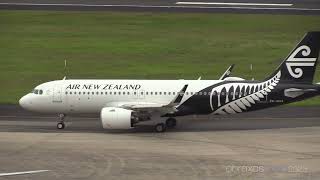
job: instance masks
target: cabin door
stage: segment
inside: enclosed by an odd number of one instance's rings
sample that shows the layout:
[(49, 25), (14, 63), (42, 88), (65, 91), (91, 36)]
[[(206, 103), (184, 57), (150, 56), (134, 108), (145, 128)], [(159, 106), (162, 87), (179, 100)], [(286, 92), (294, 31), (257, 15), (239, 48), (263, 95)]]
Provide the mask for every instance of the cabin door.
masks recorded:
[(61, 103), (62, 101), (62, 94), (61, 87), (59, 86), (55, 86), (53, 89), (53, 102), (57, 103)]

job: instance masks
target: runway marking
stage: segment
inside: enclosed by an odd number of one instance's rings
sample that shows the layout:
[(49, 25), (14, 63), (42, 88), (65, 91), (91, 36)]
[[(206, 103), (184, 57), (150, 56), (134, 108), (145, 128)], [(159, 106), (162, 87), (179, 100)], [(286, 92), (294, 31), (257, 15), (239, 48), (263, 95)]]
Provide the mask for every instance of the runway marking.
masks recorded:
[(292, 6), (293, 4), (274, 3), (233, 3), (217, 2), (176, 2), (176, 4), (189, 5), (222, 5), (239, 6), (285, 6), (289, 7), (287, 6)]
[(68, 7), (109, 7), (130, 8), (172, 8), (193, 9), (224, 9), (251, 10), (276, 10), (297, 11), (320, 11), (320, 9), (314, 8), (299, 8), (279, 7), (244, 7), (234, 6), (224, 7), (226, 6), (221, 7), (195, 6), (174, 6), (158, 5), (160, 6), (154, 5), (120, 5), (100, 4), (60, 4), (54, 3), (56, 4), (38, 3), (0, 3), (0, 5), (22, 6), (54, 6), (59, 7), (57, 6)]
[(4, 173), (0, 173), (0, 177), (5, 176), (21, 175), (26, 174), (31, 174), (44, 172), (51, 171), (49, 170), (36, 170), (34, 171), (26, 171), (18, 172)]

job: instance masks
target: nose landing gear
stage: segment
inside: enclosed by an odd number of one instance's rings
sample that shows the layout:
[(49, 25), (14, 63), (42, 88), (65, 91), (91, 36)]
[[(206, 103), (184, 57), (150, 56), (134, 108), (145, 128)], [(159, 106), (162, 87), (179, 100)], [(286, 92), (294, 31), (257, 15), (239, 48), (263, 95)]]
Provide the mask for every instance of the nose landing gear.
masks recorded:
[(64, 129), (65, 127), (65, 126), (64, 122), (58, 122), (57, 125), (57, 129)]
[(65, 128), (64, 117), (65, 119), (65, 114), (59, 114), (59, 118), (60, 120), (57, 124), (57, 129), (64, 129)]

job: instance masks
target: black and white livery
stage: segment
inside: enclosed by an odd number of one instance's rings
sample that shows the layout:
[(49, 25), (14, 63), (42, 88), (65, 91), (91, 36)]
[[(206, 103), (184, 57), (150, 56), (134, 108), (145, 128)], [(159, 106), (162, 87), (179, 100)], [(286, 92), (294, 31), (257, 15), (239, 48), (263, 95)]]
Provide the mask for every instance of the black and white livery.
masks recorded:
[(140, 125), (153, 124), (157, 132), (163, 132), (168, 128), (172, 128), (176, 126), (176, 121), (175, 117), (197, 114), (209, 114), (220, 115), (240, 113), (272, 107), (293, 102), (299, 101), (319, 95), (320, 89), (320, 85), (313, 84), (313, 80), (319, 55), (320, 43), (320, 32), (309, 32), (284, 60), (276, 70), (269, 77), (262, 81), (247, 80), (237, 77), (230, 77), (232, 66), (223, 74), (219, 80), (178, 80), (112, 80), (80, 79), (66, 79), (53, 81), (42, 84), (38, 86), (30, 93), (21, 98), (19, 102), (22, 107), (29, 110), (44, 113), (55, 113), (60, 114), (60, 120), (56, 128), (61, 129), (65, 128), (64, 119), (66, 114), (100, 114), (102, 125), (104, 129), (129, 129)]

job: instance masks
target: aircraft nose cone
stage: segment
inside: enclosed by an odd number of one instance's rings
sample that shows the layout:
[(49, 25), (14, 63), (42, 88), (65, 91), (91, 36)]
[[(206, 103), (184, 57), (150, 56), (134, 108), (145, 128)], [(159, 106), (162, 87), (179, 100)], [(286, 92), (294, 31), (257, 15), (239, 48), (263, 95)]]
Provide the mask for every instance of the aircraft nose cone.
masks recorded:
[(25, 96), (27, 95), (23, 96), (19, 101), (19, 105), (23, 108), (26, 109), (28, 104), (28, 100), (26, 99), (29, 99)]

